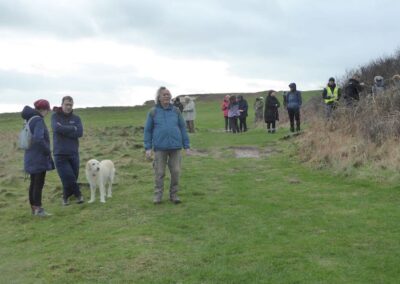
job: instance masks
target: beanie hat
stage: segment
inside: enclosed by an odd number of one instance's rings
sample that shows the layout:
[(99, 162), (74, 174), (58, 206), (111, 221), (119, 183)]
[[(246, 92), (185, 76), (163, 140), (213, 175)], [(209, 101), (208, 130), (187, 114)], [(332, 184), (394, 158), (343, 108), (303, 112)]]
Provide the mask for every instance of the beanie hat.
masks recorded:
[(50, 110), (50, 105), (48, 101), (43, 99), (40, 99), (36, 101), (35, 100), (34, 105), (35, 109), (40, 110)]

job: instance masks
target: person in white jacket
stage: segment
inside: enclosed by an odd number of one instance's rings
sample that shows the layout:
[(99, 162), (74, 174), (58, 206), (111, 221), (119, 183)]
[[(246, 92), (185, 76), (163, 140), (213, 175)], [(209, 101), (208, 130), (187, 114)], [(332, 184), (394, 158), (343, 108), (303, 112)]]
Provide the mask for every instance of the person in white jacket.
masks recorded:
[(193, 100), (193, 99), (188, 96), (186, 96), (184, 102), (185, 102), (182, 114), (186, 122), (187, 128), (189, 133), (193, 133), (195, 132), (194, 121), (196, 117), (196, 113), (195, 104)]

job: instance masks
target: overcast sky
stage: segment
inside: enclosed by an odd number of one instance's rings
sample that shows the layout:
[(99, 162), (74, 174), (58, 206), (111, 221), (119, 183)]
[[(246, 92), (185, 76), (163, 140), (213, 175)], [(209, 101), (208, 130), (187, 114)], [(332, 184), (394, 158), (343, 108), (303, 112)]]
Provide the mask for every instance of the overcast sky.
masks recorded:
[(168, 86), (173, 95), (194, 93), (229, 92), (250, 92), (271, 89), (286, 89), (289, 82), (295, 81), (301, 90), (321, 88), (330, 76), (340, 76), (348, 69), (359, 66), (379, 56), (391, 54), (400, 47), (400, 24), (398, 13), (400, 9), (400, 0), (348, 0), (328, 1), (306, 0), (196, 0), (139, 0), (0, 0), (0, 112), (20, 111), (25, 104), (32, 105), (33, 101), (40, 98), (48, 99), (52, 105), (60, 104), (61, 97), (68, 94), (74, 97), (76, 106), (135, 105), (154, 98), (155, 90), (162, 85)]

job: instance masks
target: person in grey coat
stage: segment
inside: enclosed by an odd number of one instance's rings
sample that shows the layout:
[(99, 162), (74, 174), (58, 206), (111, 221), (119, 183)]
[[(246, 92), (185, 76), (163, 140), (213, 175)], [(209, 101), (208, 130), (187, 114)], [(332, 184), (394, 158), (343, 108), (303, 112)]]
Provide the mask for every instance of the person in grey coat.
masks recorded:
[(374, 85), (372, 87), (372, 94), (374, 97), (382, 95), (385, 91), (384, 79), (383, 77), (378, 75), (374, 77)]
[(194, 123), (196, 116), (196, 112), (194, 100), (191, 97), (187, 96), (185, 98), (185, 104), (182, 113), (184, 118), (186, 122), (187, 128), (189, 133), (193, 133), (195, 132), (195, 128)]

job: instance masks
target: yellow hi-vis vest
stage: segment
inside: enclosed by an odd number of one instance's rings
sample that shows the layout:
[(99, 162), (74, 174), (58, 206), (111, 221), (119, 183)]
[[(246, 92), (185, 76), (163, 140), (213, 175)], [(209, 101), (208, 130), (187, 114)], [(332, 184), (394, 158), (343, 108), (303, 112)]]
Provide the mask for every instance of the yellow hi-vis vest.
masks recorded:
[(339, 90), (338, 86), (335, 86), (333, 93), (329, 85), (326, 88), (327, 92), (327, 96), (328, 98), (323, 101), (327, 104), (334, 102), (338, 100), (338, 90)]

